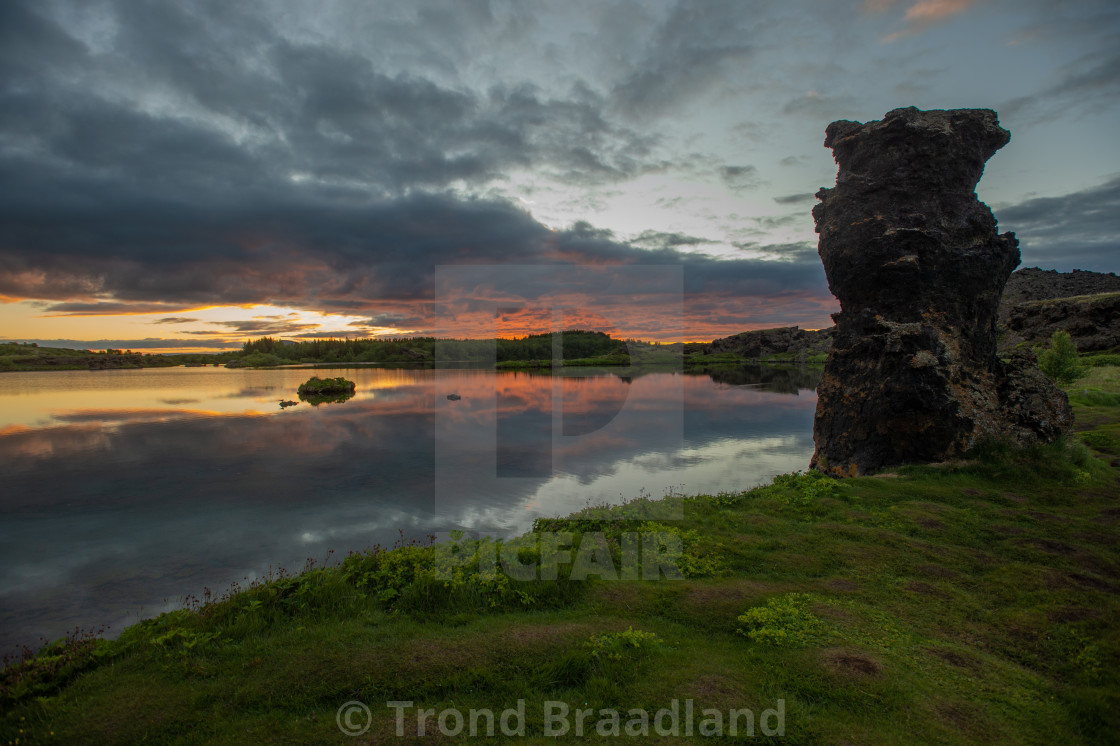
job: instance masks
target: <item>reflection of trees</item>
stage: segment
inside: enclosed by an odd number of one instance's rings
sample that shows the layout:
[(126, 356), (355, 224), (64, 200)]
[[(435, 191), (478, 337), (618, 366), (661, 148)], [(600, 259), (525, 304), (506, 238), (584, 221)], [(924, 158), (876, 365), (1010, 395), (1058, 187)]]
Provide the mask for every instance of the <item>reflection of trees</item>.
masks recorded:
[(302, 393), (298, 394), (300, 400), (314, 406), (318, 406), (325, 403), (343, 403), (354, 397), (354, 392), (342, 392), (344, 393), (322, 394), (308, 394)]
[[(777, 366), (761, 364), (714, 364), (705, 366), (690, 366), (683, 371), (686, 375), (708, 375), (714, 382), (736, 386), (757, 386), (763, 391), (787, 394), (796, 394), (801, 390), (815, 390), (823, 374), (823, 367)], [(681, 372), (680, 366), (650, 365), (643, 366), (562, 368), (531, 371), (530, 374), (543, 376), (588, 377), (600, 375), (613, 375), (628, 384), (645, 376), (670, 372)]]
[(677, 363), (623, 366), (578, 366), (551, 368), (522, 369), (515, 371), (499, 371), (499, 375), (506, 374), (527, 375), (547, 377), (586, 378), (598, 376), (613, 376), (628, 384), (638, 379), (649, 375), (681, 372), (681, 366)]
[(689, 375), (708, 375), (714, 382), (736, 386), (754, 385), (766, 392), (794, 394), (806, 389), (815, 390), (823, 375), (823, 368), (793, 367), (777, 367), (765, 365), (721, 366), (691, 367), (685, 372)]

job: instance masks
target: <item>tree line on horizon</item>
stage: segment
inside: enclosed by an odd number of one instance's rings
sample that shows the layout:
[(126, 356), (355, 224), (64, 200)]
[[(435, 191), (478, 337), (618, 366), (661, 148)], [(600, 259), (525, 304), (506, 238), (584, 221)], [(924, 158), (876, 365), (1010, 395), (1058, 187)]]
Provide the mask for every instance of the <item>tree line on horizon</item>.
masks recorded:
[(326, 338), (297, 341), (266, 337), (244, 342), (241, 361), (244, 365), (262, 365), (306, 362), (329, 363), (371, 362), (384, 363), (445, 361), (454, 362), (493, 362), (553, 360), (554, 335), (559, 335), (562, 359), (566, 360), (623, 355), (627, 352), (627, 343), (602, 332), (582, 330), (567, 330), (562, 332), (534, 334), (516, 338), (468, 339), (441, 339), (430, 337), (348, 339)]

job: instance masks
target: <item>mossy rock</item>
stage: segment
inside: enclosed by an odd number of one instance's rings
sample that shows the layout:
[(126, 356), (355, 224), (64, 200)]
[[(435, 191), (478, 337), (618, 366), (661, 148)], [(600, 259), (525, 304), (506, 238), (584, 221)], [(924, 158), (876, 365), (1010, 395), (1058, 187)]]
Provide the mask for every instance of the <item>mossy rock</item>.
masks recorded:
[(354, 395), (356, 388), (355, 383), (342, 377), (323, 379), (312, 377), (298, 387), (297, 392), (301, 397), (327, 396)]

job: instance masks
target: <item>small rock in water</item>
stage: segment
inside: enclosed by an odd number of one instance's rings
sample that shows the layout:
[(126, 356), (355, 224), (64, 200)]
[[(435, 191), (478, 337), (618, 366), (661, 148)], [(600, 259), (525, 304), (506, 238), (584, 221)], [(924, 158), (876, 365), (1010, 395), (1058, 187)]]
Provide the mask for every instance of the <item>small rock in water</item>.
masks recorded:
[(452, 401), (456, 401), (461, 400), (462, 397), (458, 394), (452, 393), (453, 394), (448, 394), (446, 398)]

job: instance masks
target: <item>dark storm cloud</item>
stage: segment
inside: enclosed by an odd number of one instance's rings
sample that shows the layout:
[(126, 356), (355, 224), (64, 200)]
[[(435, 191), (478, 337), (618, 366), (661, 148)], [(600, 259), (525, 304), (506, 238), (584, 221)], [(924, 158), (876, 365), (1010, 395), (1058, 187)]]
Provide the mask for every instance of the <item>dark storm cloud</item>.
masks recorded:
[[(90, 188), (127, 198), (131, 191), (174, 199), (222, 201), (232, 195), (245, 202), (285, 192), (328, 199), (402, 193), (412, 189), (491, 181), (512, 168), (536, 168), (573, 183), (604, 183), (667, 167), (654, 151), (658, 139), (608, 121), (603, 98), (578, 82), (562, 99), (549, 98), (531, 84), (476, 90), (382, 68), (373, 57), (341, 47), (282, 39), (258, 16), (221, 4), (121, 3), (107, 6), (116, 25), (111, 52), (93, 53), (35, 4), (8, 6), (7, 32), (21, 41), (5, 48), (0, 64), (7, 80), (0, 103), (5, 137), (24, 146), (8, 152), (3, 164), (5, 183), (49, 187), (63, 174), (76, 191), (70, 197), (88, 205)], [(60, 54), (44, 60), (42, 50), (57, 48)]]
[(631, 70), (614, 88), (614, 99), (619, 109), (628, 115), (637, 118), (667, 113), (686, 105), (728, 79), (754, 56), (755, 48), (751, 35), (752, 8), (738, 0), (680, 0), (651, 35), (647, 45), (632, 63)]
[(809, 92), (785, 102), (781, 110), (781, 114), (809, 117), (824, 122), (847, 118), (853, 115), (857, 111), (856, 100), (850, 95), (821, 95), (814, 92)]
[[(366, 207), (308, 206), (280, 203), (218, 221), (185, 205), (161, 222), (144, 221), (142, 204), (123, 205), (95, 216), (74, 215), (67, 220), (68, 228), (94, 237), (102, 224), (115, 224), (114, 240), (102, 246), (86, 245), (81, 253), (68, 253), (66, 244), (47, 221), (38, 221), (34, 216), (5, 214), (5, 223), (38, 240), (24, 242), (22, 251), (6, 251), (2, 259), (11, 270), (0, 275), (0, 293), (16, 297), (43, 297), (56, 291), (64, 296), (76, 286), (126, 302), (170, 298), (186, 306), (211, 303), (270, 303), (331, 310), (362, 310), (383, 301), (430, 301), (434, 267), (449, 264), (681, 264), (696, 291), (746, 293), (762, 284), (772, 288), (782, 285), (823, 292), (820, 266), (804, 266), (799, 274), (766, 262), (723, 260), (678, 250), (666, 241), (656, 250), (641, 249), (616, 241), (611, 233), (581, 223), (565, 231), (551, 231), (511, 204), (438, 195), (414, 195)], [(222, 256), (196, 251), (195, 226), (209, 221), (217, 241), (225, 237), (226, 253)], [(74, 306), (63, 303), (50, 307), (62, 311)], [(94, 309), (106, 304), (83, 304)]]
[(332, 339), (349, 338), (357, 336), (364, 336), (359, 329), (358, 331), (350, 333), (337, 331), (324, 331), (302, 332), (290, 335), (291, 338), (296, 340), (319, 339)]
[(777, 244), (762, 244), (758, 242), (741, 242), (734, 244), (739, 250), (760, 253), (778, 258), (784, 262), (792, 262), (803, 267), (807, 267), (819, 264), (816, 246), (807, 242), (800, 242)]
[[(484, 184), (520, 167), (575, 185), (603, 184), (671, 167), (658, 151), (658, 139), (613, 121), (606, 97), (577, 81), (559, 100), (530, 85), (472, 88), (416, 70), (404, 73), (387, 69), (378, 53), (277, 33), (268, 14), (240, 4), (119, 2), (90, 6), (5, 3), (0, 58), (0, 155), (0, 297), (53, 299), (49, 314), (175, 313), (202, 305), (272, 303), (333, 312), (423, 314), (400, 304), (431, 303), (434, 267), (449, 264), (682, 264), (690, 291), (736, 296), (784, 288), (828, 298), (819, 266), (714, 259), (680, 249), (698, 246), (701, 239), (647, 236), (643, 249), (585, 225), (554, 232), (508, 202), (464, 197), (458, 186)], [(738, 3), (679, 3), (625, 84), (616, 91), (623, 109), (639, 113), (712, 86), (725, 66), (750, 54)], [(726, 166), (720, 173), (731, 186), (744, 187), (757, 177), (753, 166)], [(463, 24), (485, 23), (486, 8), (479, 4)]]
[[(154, 313), (184, 310), (189, 307), (176, 303), (135, 303), (113, 302), (78, 302), (48, 303), (38, 302), (48, 316), (102, 316), (109, 315)], [(0, 255), (0, 263), (5, 258)], [(12, 284), (11, 287), (18, 287), (18, 284)], [(1, 285), (4, 278), (0, 278)]]
[(1057, 67), (1052, 74), (1038, 80), (1038, 90), (1033, 94), (1012, 99), (1001, 105), (999, 111), (1007, 120), (1035, 122), (1099, 112), (1114, 105), (1120, 92), (1120, 42), (1120, 6), (1113, 0), (1083, 0), (1077, 4), (1077, 12), (1069, 13), (1055, 4), (1040, 1), (1034, 11), (1037, 21), (1017, 30), (1013, 42), (1028, 44), (1045, 40), (1073, 42), (1082, 55)]
[(644, 247), (663, 249), (670, 249), (682, 246), (698, 246), (716, 243), (712, 240), (679, 233), (671, 233), (648, 230), (631, 240), (632, 244)]
[(771, 295), (784, 291), (813, 293), (832, 299), (825, 287), (824, 276), (819, 261), (776, 262), (722, 259), (700, 253), (687, 253), (668, 248), (654, 251), (642, 250), (615, 242), (610, 233), (577, 224), (573, 229), (556, 235), (555, 247), (575, 264), (599, 265), (606, 260), (622, 265), (680, 265), (683, 269), (685, 299), (695, 294), (709, 294), (724, 298), (751, 295)]
[(1120, 247), (1120, 176), (1096, 187), (1058, 197), (1037, 198), (995, 210), (1001, 230), (1015, 231), (1021, 243), (1023, 266), (1039, 265), (1049, 268), (1069, 270), (1076, 268), (1108, 272), (1119, 270), (1118, 251)]
[[(297, 323), (288, 321), (250, 320), (232, 320), (230, 321), (212, 321), (207, 323), (212, 325), (224, 327), (237, 332), (267, 335), (288, 334), (318, 328), (320, 324)], [(226, 330), (219, 331), (201, 331), (187, 332), (193, 334), (228, 334)]]
[(815, 193), (800, 193), (775, 197), (773, 198), (776, 203), (784, 205), (789, 204), (795, 204), (813, 201), (815, 197)]
[(423, 325), (426, 320), (420, 316), (411, 316), (399, 313), (383, 312), (363, 320), (349, 322), (347, 325), (364, 329), (389, 327), (404, 328)]
[[(1087, 55), (1066, 68), (1066, 74), (1055, 84), (1042, 90), (1035, 94), (1010, 100), (1001, 107), (1001, 113), (1008, 118), (1023, 117), (1031, 121), (1047, 120), (1066, 114), (1072, 109), (1090, 112), (1098, 112), (1113, 105), (1120, 94), (1120, 54), (1114, 53), (1102, 59), (1099, 54)], [(1120, 46), (1120, 35), (1116, 35), (1113, 43)]]
[(732, 165), (730, 166), (724, 166), (719, 169), (719, 175), (727, 187), (733, 191), (740, 191), (753, 188), (759, 185), (759, 180), (757, 168), (752, 165), (738, 166)]

